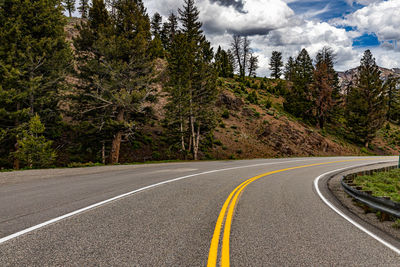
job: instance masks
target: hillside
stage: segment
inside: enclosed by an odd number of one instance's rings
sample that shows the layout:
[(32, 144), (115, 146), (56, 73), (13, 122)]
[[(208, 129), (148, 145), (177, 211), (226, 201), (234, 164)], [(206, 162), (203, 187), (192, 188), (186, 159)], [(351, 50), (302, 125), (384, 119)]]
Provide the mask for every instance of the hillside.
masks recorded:
[[(343, 72), (338, 72), (339, 77), (339, 81), (343, 88), (346, 84), (351, 81), (354, 81), (356, 76), (358, 73), (358, 68), (354, 68)], [(386, 80), (391, 76), (396, 77), (400, 77), (400, 69), (396, 68), (390, 69), (382, 67), (379, 67), (379, 68), (381, 72), (381, 78), (382, 80)]]
[[(262, 78), (249, 78), (245, 85), (234, 79), (219, 78), (219, 95), (217, 104), (215, 108), (215, 113), (218, 118), (219, 122), (213, 136), (203, 141), (207, 145), (200, 157), (204, 159), (237, 159), (271, 157), (324, 156), (355, 155), (365, 155), (369, 154), (390, 155), (397, 153), (400, 142), (400, 130), (398, 126), (392, 125), (381, 130), (368, 149), (353, 144), (338, 136), (337, 129), (328, 129), (322, 130), (306, 124), (286, 113), (283, 109), (283, 99), (279, 94), (279, 89), (284, 82), (277, 83), (273, 80)], [(137, 148), (132, 150), (125, 146), (122, 162), (168, 159), (176, 159), (180, 155), (171, 154), (170, 149), (166, 142), (165, 130), (162, 126), (163, 114), (162, 107), (166, 100), (166, 95), (159, 86), (160, 94), (160, 99), (154, 108), (156, 112), (152, 126), (146, 126), (140, 131)]]
[[(233, 78), (219, 78), (218, 83), (219, 95), (215, 111), (218, 121), (218, 125), (213, 135), (202, 141), (203, 147), (200, 159), (231, 159), (273, 157), (324, 156), (379, 154), (386, 155), (397, 153), (400, 140), (400, 131), (397, 126), (392, 125), (380, 131), (379, 135), (372, 143), (369, 150), (360, 147), (347, 141), (340, 133), (342, 126), (329, 128), (322, 130), (308, 125), (286, 113), (283, 109), (283, 102), (282, 91), (286, 86), (284, 81), (277, 82), (273, 80), (264, 78), (248, 78), (246, 82), (242, 82)], [(124, 142), (121, 148), (121, 162), (127, 162), (157, 160), (170, 160), (182, 157), (171, 149), (163, 122), (165, 114), (164, 107), (167, 101), (167, 95), (164, 91), (161, 82), (157, 85), (158, 93), (158, 101), (151, 106), (154, 112), (151, 122), (142, 127), (138, 127), (135, 142)], [(77, 34), (73, 25), (81, 20), (72, 18), (66, 30), (69, 40)], [(339, 73), (342, 80), (352, 76), (356, 70), (351, 70), (343, 73)], [(166, 62), (158, 59), (156, 68), (160, 71), (166, 68)], [(70, 161), (67, 153), (62, 156), (66, 162)]]

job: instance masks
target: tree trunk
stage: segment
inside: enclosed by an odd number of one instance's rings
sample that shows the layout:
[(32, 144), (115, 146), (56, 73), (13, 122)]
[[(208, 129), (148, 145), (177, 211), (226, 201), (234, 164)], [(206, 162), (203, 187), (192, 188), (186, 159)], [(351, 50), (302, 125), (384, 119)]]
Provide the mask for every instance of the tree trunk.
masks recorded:
[(105, 143), (103, 140), (102, 145), (102, 164), (106, 165), (105, 164), (106, 162), (105, 151)]
[[(14, 169), (19, 170), (20, 168), (20, 160), (18, 158), (14, 158), (13, 167)], [(19, 145), (17, 140), (15, 144), (14, 145), (15, 151), (16, 153), (19, 149)], [(19, 124), (19, 119), (17, 115), (16, 121), (16, 125), (18, 128)], [(20, 102), (17, 102), (17, 111), (21, 110), (20, 109)]]
[[(15, 170), (19, 170), (20, 168), (20, 160), (18, 158), (14, 158), (13, 167)], [(15, 150), (16, 153), (19, 149), (19, 145), (17, 141), (14, 146)]]
[(198, 160), (198, 152), (199, 148), (200, 132), (200, 123), (198, 126), (196, 135), (194, 141), (194, 150), (193, 148), (194, 156), (194, 160)]
[[(111, 164), (117, 164), (119, 161), (120, 148), (122, 137), (122, 131), (118, 131), (114, 136), (114, 138), (112, 142), (111, 152), (110, 161)], [(124, 111), (120, 110), (117, 116), (117, 121), (119, 122), (123, 122), (124, 120)]]
[(181, 146), (182, 152), (185, 152), (186, 148), (185, 147), (184, 135), (183, 128), (183, 123), (181, 118), (180, 126), (181, 142)]
[(193, 159), (196, 160), (197, 160), (197, 155), (195, 151), (196, 141), (196, 136), (194, 124), (194, 119), (192, 115), (191, 118), (191, 140), (193, 144)]

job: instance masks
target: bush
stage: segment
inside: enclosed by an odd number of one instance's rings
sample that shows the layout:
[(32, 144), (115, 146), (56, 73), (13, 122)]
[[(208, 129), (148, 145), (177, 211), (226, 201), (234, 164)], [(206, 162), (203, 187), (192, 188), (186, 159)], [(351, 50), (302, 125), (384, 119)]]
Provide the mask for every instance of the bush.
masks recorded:
[(161, 154), (159, 152), (155, 151), (152, 153), (152, 159), (155, 160), (160, 160), (161, 158)]
[(226, 119), (228, 119), (230, 115), (228, 110), (225, 109), (222, 114), (222, 117)]
[(247, 96), (246, 100), (247, 100), (252, 104), (257, 104), (258, 102), (258, 97), (256, 92), (254, 91), (253, 91)]
[(218, 146), (222, 146), (222, 142), (220, 140), (216, 140), (215, 139), (214, 144)]
[(270, 98), (268, 98), (266, 102), (265, 107), (267, 110), (271, 108), (272, 106), (272, 102)]

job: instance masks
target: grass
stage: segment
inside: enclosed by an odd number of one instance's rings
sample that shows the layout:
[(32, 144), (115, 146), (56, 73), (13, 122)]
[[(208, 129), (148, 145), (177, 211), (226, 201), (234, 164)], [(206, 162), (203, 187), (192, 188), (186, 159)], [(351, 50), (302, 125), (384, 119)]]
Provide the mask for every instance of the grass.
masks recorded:
[(362, 186), (363, 190), (372, 191), (373, 196), (379, 197), (383, 197), (385, 196), (390, 197), (391, 201), (400, 202), (400, 169), (395, 169), (388, 172), (383, 172), (372, 174), (374, 175), (359, 176), (354, 179), (354, 183), (358, 186)]

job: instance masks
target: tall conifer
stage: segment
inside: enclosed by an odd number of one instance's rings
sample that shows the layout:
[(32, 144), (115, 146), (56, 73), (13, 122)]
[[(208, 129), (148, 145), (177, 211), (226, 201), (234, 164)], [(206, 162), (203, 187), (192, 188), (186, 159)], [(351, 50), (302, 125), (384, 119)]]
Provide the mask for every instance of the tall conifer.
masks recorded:
[(273, 51), (272, 54), (270, 62), (270, 66), (271, 74), (272, 78), (277, 79), (281, 78), (282, 72), (283, 63), (282, 58), (282, 53), (277, 51)]
[[(0, 10), (0, 124), (6, 136), (0, 144), (0, 152), (2, 156), (8, 155), (10, 151), (17, 150), (16, 136), (21, 130), (26, 129), (27, 122), (37, 113), (41, 118), (43, 124), (47, 127), (46, 137), (54, 138), (59, 135), (58, 126), (61, 118), (57, 107), (59, 100), (59, 90), (63, 88), (65, 78), (71, 65), (71, 52), (69, 46), (65, 40), (64, 26), (66, 22), (63, 13), (63, 9), (59, 1), (39, 0), (31, 1), (25, 0), (19, 1), (5, 0)], [(16, 159), (15, 168), (20, 167)]]
[(292, 81), (293, 83), (289, 91), (286, 96), (284, 104), (285, 109), (292, 114), (303, 119), (308, 121), (312, 119), (312, 114), (313, 102), (311, 88), (310, 88), (313, 81), (313, 74), (314, 68), (310, 57), (306, 49), (303, 49), (299, 54), (295, 61), (294, 70)]
[(143, 104), (148, 100), (151, 94), (152, 66), (148, 53), (149, 46), (151, 41), (150, 21), (141, 0), (122, 0), (115, 3), (115, 16), (109, 16), (103, 0), (93, 0), (93, 6), (90, 10), (88, 24), (83, 26), (80, 31), (80, 36), (75, 41), (79, 63), (79, 77), (82, 81), (82, 85), (78, 87), (76, 109), (81, 120), (90, 122), (97, 130), (97, 134), (111, 141), (109, 163), (119, 163), (121, 142), (128, 139), (135, 131), (139, 117), (143, 115), (144, 108)]
[(385, 90), (383, 82), (380, 77), (381, 73), (370, 50), (366, 50), (363, 57), (359, 68), (355, 85), (349, 89), (346, 106), (346, 113), (347, 125), (355, 140), (362, 142), (367, 147), (375, 136), (377, 131), (381, 128), (385, 120), (386, 110), (387, 107), (386, 102)]
[(339, 94), (339, 84), (338, 75), (334, 68), (334, 57), (332, 49), (326, 47), (319, 51), (316, 57), (316, 64), (313, 76), (313, 83), (312, 87), (315, 113), (318, 125), (321, 128), (323, 128), (325, 123), (333, 114), (335, 105), (337, 105), (337, 97)]

